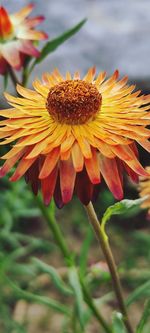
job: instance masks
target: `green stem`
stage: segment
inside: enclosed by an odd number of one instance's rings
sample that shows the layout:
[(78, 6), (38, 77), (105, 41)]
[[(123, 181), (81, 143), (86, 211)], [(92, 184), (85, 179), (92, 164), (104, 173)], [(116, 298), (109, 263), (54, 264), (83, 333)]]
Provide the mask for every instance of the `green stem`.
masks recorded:
[(52, 201), (51, 205), (51, 209), (45, 207), (40, 197), (38, 195), (37, 200), (37, 202), (39, 207), (41, 211), (43, 216), (44, 216), (49, 228), (50, 228), (53, 233), (54, 238), (60, 249), (68, 265), (70, 266), (72, 261), (72, 257), (71, 257), (69, 249), (67, 247), (66, 242), (61, 232), (58, 224), (55, 218), (54, 211), (54, 204)]
[(128, 316), (126, 308), (123, 297), (122, 288), (121, 286), (119, 277), (113, 255), (106, 236), (103, 231), (99, 222), (93, 206), (91, 202), (85, 207), (85, 208), (91, 224), (99, 241), (102, 250), (109, 268), (112, 279), (113, 284), (115, 293), (118, 301), (118, 305), (123, 316), (125, 325), (126, 325), (127, 330), (129, 333), (133, 333), (134, 332), (131, 326)]
[[(40, 197), (37, 197), (37, 203), (48, 225), (48, 226), (52, 232), (55, 240), (59, 247), (63, 256), (64, 256), (66, 263), (69, 268), (75, 266), (75, 263), (72, 255), (70, 251), (67, 246), (66, 242), (57, 222), (54, 215), (54, 203), (52, 201), (51, 208), (53, 208), (53, 209), (49, 209), (45, 207)], [(92, 312), (99, 322), (104, 329), (106, 333), (112, 333), (112, 332), (107, 324), (97, 309), (85, 285), (81, 284), (85, 301), (91, 310)]]
[(108, 326), (98, 310), (93, 301), (93, 299), (92, 299), (87, 287), (86, 286), (83, 280), (83, 279), (80, 280), (84, 294), (85, 300), (86, 302), (89, 306), (95, 316), (99, 322), (100, 323), (107, 333), (112, 333), (112, 329)]
[(28, 82), (29, 77), (28, 72), (28, 70), (26, 66), (23, 70), (22, 77), (22, 86), (26, 87)]

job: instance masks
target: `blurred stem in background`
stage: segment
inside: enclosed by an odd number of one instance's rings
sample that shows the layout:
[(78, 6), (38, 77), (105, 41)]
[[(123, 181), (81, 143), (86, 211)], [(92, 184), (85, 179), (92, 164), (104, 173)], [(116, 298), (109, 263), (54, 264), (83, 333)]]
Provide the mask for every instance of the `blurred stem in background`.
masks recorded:
[(17, 77), (14, 71), (11, 66), (10, 67), (9, 65), (7, 70), (10, 77), (15, 88), (16, 90), (16, 85), (20, 83), (19, 82)]
[(92, 226), (99, 242), (104, 255), (109, 268), (112, 279), (114, 289), (118, 302), (119, 307), (121, 312), (123, 316), (124, 322), (129, 333), (133, 333), (134, 332), (131, 326), (128, 316), (125, 304), (123, 297), (122, 288), (121, 286), (119, 277), (113, 255), (111, 249), (109, 245), (108, 238), (104, 230), (101, 226), (98, 219), (93, 206), (91, 202), (86, 206), (85, 207), (90, 223)]

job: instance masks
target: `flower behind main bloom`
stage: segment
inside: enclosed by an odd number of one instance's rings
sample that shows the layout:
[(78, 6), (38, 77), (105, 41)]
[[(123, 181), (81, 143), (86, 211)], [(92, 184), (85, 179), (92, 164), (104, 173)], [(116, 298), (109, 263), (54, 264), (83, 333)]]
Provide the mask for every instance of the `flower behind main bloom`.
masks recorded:
[(33, 42), (37, 40), (41, 40), (47, 38), (47, 34), (43, 32), (34, 30), (34, 27), (41, 22), (44, 18), (43, 16), (39, 16), (32, 18), (28, 18), (28, 14), (29, 15), (33, 8), (33, 4), (29, 4), (18, 12), (14, 14), (9, 15), (4, 7), (0, 7), (0, 74), (6, 74), (8, 64), (15, 69), (19, 70), (23, 64), (24, 55), (29, 55), (35, 57), (39, 57), (40, 53), (34, 46)]
[(140, 197), (144, 199), (145, 196), (145, 200), (142, 202), (141, 207), (141, 208), (145, 208), (148, 209), (148, 218), (150, 218), (150, 166), (147, 166), (146, 168), (146, 172), (147, 171), (149, 175), (144, 177), (140, 177), (139, 188), (139, 193)]
[(4, 177), (17, 162), (16, 170), (9, 180), (15, 181), (24, 175), (27, 182), (31, 184), (33, 191), (36, 195), (40, 187), (45, 204), (49, 204), (53, 195), (58, 208), (62, 206), (71, 200), (73, 193), (77, 194), (83, 204), (87, 205), (90, 200), (95, 200), (100, 190), (101, 175), (117, 200), (123, 198), (123, 174), (127, 173), (134, 181), (138, 181), (138, 175), (148, 175), (138, 160), (138, 152), (136, 146), (136, 141), (150, 152), (150, 144), (148, 140), (150, 132), (146, 127), (150, 122), (149, 108), (150, 96), (140, 95), (140, 91), (133, 92), (135, 86), (126, 85), (127, 77), (118, 80), (118, 70), (109, 79), (105, 80), (105, 73), (100, 73), (95, 80), (95, 69), (91, 68), (82, 80), (78, 71), (72, 77), (68, 71), (64, 79), (57, 69), (50, 73), (43, 74), (42, 82), (38, 80), (33, 81), (34, 91), (18, 85), (17, 90), (22, 97), (14, 97), (8, 94), (4, 94), (12, 108), (0, 111), (0, 115), (8, 118), (0, 122), (0, 138), (6, 138), (2, 145), (16, 141), (14, 147), (2, 158), (6, 160), (0, 171), (0, 176)]

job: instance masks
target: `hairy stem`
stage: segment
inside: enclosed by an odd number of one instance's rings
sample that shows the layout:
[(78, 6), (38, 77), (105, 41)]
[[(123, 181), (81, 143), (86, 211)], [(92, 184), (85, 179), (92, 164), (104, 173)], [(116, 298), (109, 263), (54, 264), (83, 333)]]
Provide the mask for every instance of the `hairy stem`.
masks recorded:
[(118, 301), (118, 305), (123, 316), (124, 322), (129, 333), (133, 333), (134, 332), (131, 326), (128, 316), (126, 308), (123, 297), (122, 288), (121, 286), (119, 277), (113, 255), (106, 236), (103, 231), (99, 222), (93, 206), (91, 202), (86, 206), (85, 207), (89, 220), (94, 230), (99, 242), (104, 255), (109, 268), (112, 279), (113, 284), (115, 293)]

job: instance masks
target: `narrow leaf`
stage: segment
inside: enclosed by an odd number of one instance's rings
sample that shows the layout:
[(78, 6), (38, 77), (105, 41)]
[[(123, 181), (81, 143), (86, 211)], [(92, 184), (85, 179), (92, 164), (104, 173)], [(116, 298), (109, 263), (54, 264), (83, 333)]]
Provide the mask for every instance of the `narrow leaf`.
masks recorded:
[(23, 290), (15, 284), (9, 279), (7, 277), (7, 281), (12, 290), (15, 292), (15, 296), (16, 296), (20, 299), (24, 299), (30, 302), (42, 304), (47, 306), (57, 311), (66, 315), (70, 315), (70, 312), (68, 308), (57, 301), (54, 300), (48, 297), (32, 294), (33, 293)]
[(148, 281), (145, 283), (141, 286), (140, 286), (133, 291), (127, 299), (126, 301), (126, 305), (129, 306), (133, 303), (139, 299), (143, 297), (149, 297), (150, 295), (150, 281)]
[(81, 249), (80, 260), (79, 258), (80, 262), (80, 272), (81, 276), (84, 276), (86, 273), (87, 264), (87, 260), (89, 249), (90, 246), (93, 238), (93, 233), (91, 227), (90, 227), (87, 232), (87, 236), (86, 236), (82, 246)]
[(46, 43), (46, 44), (41, 51), (41, 53), (40, 57), (35, 60), (31, 67), (30, 72), (31, 72), (36, 64), (41, 62), (47, 56), (52, 52), (54, 51), (62, 44), (76, 33), (78, 32), (85, 23), (86, 21), (86, 19), (84, 19), (72, 28), (69, 30), (68, 30), (59, 36)]
[(79, 279), (78, 274), (78, 273), (75, 267), (71, 267), (69, 271), (69, 275), (70, 285), (71, 285), (74, 292), (75, 298), (76, 298), (76, 302), (78, 314), (80, 324), (82, 329), (84, 329), (84, 310), (83, 312), (84, 306), (84, 301), (83, 297), (82, 290)]
[(71, 295), (73, 294), (72, 290), (68, 287), (67, 287), (55, 268), (45, 263), (44, 263), (40, 260), (36, 258), (33, 258), (33, 262), (36, 266), (41, 272), (49, 274), (54, 284), (59, 291), (66, 295)]
[(146, 325), (147, 322), (150, 317), (150, 299), (146, 302), (145, 306), (144, 311), (140, 320), (139, 324), (138, 324), (136, 333), (142, 333), (145, 325)]

